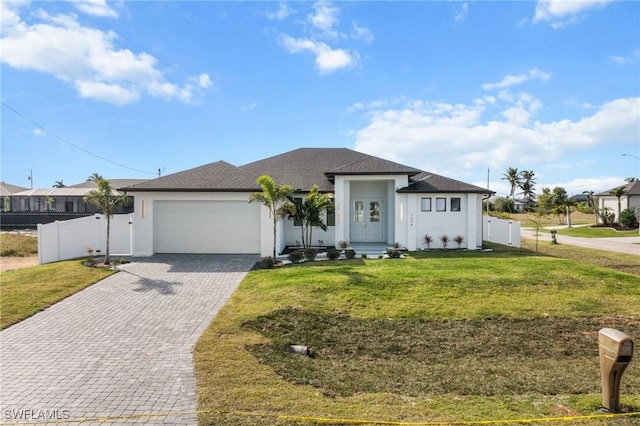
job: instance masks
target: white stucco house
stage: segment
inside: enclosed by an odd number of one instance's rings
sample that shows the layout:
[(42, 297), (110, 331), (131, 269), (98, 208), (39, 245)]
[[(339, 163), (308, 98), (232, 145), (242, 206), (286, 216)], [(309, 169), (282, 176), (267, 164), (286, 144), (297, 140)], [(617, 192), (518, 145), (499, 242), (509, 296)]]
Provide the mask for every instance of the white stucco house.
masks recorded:
[[(493, 193), (486, 189), (345, 148), (302, 148), (237, 167), (223, 160), (119, 189), (134, 197), (133, 238), (133, 256), (147, 256), (157, 253), (252, 253), (269, 256), (273, 247), (273, 223), (266, 208), (257, 202), (248, 203), (250, 193), (262, 191), (255, 179), (262, 175), (270, 175), (278, 185), (289, 184), (296, 190), (295, 197), (304, 197), (315, 183), (320, 191), (334, 193), (335, 213), (326, 218), (328, 231), (314, 230), (313, 239), (329, 246), (341, 241), (392, 244), (397, 242), (411, 250), (422, 247), (425, 234), (433, 236), (432, 248), (441, 247), (440, 236), (446, 233), (451, 239), (460, 234), (464, 239), (463, 247), (474, 249), (482, 245), (482, 198)], [(300, 238), (300, 229), (291, 218), (282, 218), (278, 226), (277, 251), (281, 252), (287, 245), (295, 245)]]
[(596, 194), (598, 207), (602, 211), (608, 210), (613, 213), (615, 217), (614, 219), (615, 223), (619, 220), (618, 215), (618, 198), (613, 193), (617, 188), (624, 187), (624, 193), (620, 198), (620, 212), (629, 209), (633, 210), (640, 207), (640, 181), (635, 180), (624, 185)]

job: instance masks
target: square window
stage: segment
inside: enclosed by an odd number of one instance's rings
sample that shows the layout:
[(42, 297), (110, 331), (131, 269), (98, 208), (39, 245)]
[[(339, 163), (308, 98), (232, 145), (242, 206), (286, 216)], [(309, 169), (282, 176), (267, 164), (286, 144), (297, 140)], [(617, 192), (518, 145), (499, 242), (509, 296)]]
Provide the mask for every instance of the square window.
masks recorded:
[(431, 211), (432, 207), (431, 206), (431, 198), (429, 197), (425, 197), (427, 198), (421, 198), (421, 211), (427, 211), (427, 212)]
[(452, 197), (450, 201), (450, 207), (451, 211), (455, 212), (459, 212), (461, 209), (461, 199), (458, 197)]
[(441, 212), (446, 211), (446, 198), (436, 198), (436, 211)]

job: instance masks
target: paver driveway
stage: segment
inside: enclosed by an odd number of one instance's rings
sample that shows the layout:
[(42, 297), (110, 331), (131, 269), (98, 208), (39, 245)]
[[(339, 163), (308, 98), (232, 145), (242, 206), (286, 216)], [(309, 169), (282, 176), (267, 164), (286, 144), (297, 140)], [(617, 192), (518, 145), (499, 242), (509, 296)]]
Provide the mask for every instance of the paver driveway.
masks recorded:
[(44, 424), (43, 418), (68, 421), (107, 417), (111, 419), (82, 424), (121, 424), (125, 423), (174, 424), (197, 424), (192, 348), (213, 317), (234, 291), (246, 273), (259, 258), (246, 255), (156, 255), (124, 265), (122, 271), (58, 303), (45, 311), (0, 332), (0, 423), (23, 422), (36, 418)]

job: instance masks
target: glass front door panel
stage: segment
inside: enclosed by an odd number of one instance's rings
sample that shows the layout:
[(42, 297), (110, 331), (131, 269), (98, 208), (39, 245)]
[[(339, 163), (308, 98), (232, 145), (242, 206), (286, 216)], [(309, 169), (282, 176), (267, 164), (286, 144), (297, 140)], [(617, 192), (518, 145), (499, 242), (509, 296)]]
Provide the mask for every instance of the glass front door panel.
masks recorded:
[(377, 201), (374, 201), (370, 202), (370, 211), (369, 222), (376, 223), (380, 222), (380, 203)]
[(354, 222), (356, 223), (360, 223), (364, 222), (364, 205), (363, 201), (355, 201), (354, 204)]

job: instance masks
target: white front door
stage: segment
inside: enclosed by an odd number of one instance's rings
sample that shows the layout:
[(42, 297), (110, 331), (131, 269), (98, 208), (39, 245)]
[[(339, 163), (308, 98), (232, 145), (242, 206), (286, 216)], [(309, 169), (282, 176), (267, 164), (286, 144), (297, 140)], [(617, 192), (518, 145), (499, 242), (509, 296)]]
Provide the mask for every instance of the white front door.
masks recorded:
[(352, 242), (380, 242), (384, 241), (383, 211), (383, 200), (380, 198), (357, 198), (352, 200), (351, 207), (351, 217), (350, 238)]

